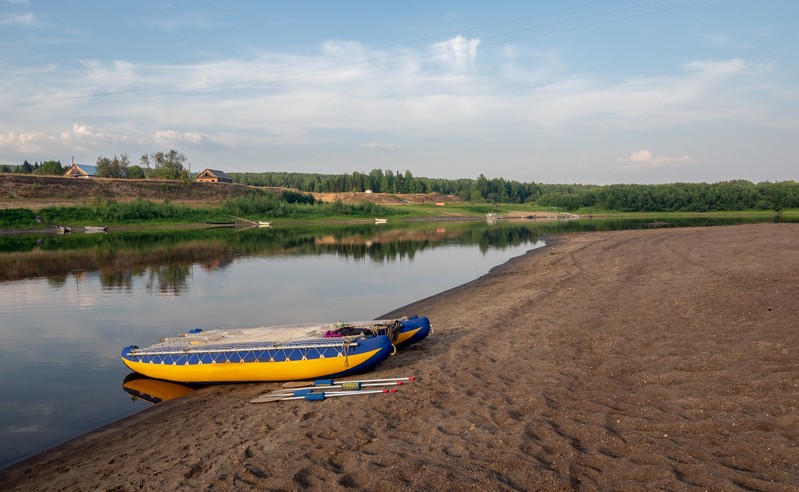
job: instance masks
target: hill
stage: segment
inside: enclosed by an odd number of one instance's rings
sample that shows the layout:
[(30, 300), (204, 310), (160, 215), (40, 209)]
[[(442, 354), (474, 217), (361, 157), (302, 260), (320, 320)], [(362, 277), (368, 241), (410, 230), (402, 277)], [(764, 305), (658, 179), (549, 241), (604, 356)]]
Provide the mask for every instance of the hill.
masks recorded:
[[(214, 204), (227, 199), (243, 196), (252, 193), (280, 193), (284, 189), (271, 187), (257, 187), (239, 184), (221, 183), (181, 182), (177, 181), (94, 178), (89, 179), (55, 176), (45, 176), (18, 174), (0, 174), (0, 208), (27, 208), (35, 210), (48, 206), (84, 204), (100, 199), (124, 202), (142, 199), (159, 202), (166, 200), (176, 203), (191, 205)], [(458, 197), (433, 194), (399, 195), (375, 193), (314, 193), (314, 199), (329, 203), (336, 201), (355, 203), (370, 201), (381, 204), (438, 203), (461, 202)]]
[(384, 205), (421, 204), (427, 204), (460, 203), (464, 201), (455, 195), (444, 195), (436, 193), (424, 194), (399, 194), (377, 193), (347, 192), (345, 193), (312, 193), (315, 199), (325, 203), (332, 203), (336, 201), (340, 201), (346, 203), (359, 203), (368, 201)]

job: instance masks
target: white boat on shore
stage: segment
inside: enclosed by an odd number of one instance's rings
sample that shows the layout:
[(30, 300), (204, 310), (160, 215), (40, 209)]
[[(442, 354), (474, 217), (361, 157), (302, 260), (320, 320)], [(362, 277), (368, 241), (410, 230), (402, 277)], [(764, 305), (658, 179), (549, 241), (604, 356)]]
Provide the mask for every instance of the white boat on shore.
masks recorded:
[(84, 228), (84, 232), (87, 233), (106, 233), (108, 228), (107, 226), (85, 226)]
[(388, 222), (388, 219), (379, 218), (375, 218), (375, 223), (378, 224), (383, 224)]

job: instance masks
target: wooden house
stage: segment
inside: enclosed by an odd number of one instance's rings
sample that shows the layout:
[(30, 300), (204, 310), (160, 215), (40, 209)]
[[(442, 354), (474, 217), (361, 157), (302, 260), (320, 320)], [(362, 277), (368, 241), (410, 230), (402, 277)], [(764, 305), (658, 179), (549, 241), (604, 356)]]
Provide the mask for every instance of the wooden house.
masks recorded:
[(224, 172), (219, 170), (205, 169), (195, 179), (195, 181), (202, 182), (213, 182), (232, 183), (232, 178)]
[(76, 164), (72, 164), (67, 170), (63, 176), (72, 177), (86, 178), (97, 177), (97, 166), (92, 165)]

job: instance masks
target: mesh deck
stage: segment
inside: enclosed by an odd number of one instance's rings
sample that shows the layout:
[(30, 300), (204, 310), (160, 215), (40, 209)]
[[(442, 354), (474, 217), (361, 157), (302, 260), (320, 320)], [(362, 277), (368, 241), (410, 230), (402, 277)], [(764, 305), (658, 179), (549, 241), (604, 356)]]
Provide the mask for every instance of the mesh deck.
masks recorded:
[(350, 345), (357, 345), (357, 339), (362, 337), (325, 337), (325, 333), (345, 327), (368, 330), (375, 333), (395, 323), (395, 320), (375, 320), (341, 323), (321, 324), (317, 323), (297, 324), (242, 329), (224, 330), (217, 329), (184, 334), (176, 337), (165, 338), (159, 343), (143, 348), (137, 349), (132, 352), (138, 355), (153, 355), (158, 354), (203, 352), (208, 353), (235, 350), (257, 350), (281, 348), (330, 347), (340, 347)]

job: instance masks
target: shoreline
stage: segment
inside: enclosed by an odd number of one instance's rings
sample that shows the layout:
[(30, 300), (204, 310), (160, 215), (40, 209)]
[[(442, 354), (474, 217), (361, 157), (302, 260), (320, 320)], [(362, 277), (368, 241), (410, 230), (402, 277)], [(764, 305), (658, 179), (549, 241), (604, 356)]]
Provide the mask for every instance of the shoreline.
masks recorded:
[(734, 488), (782, 490), (799, 485), (799, 465), (795, 452), (799, 444), (799, 361), (799, 224), (765, 224), (564, 234), (545, 238), (547, 245), (511, 259), (475, 280), (402, 307), (380, 317), (414, 314), (429, 316), (435, 330), (429, 338), (387, 360), (366, 378), (415, 376), (419, 379), (393, 395), (253, 405), (248, 400), (279, 385), (273, 383), (211, 386), (146, 409), (0, 470), (0, 482), (9, 490), (212, 488), (224, 490), (319, 487), (404, 490), (597, 488), (694, 490)]

